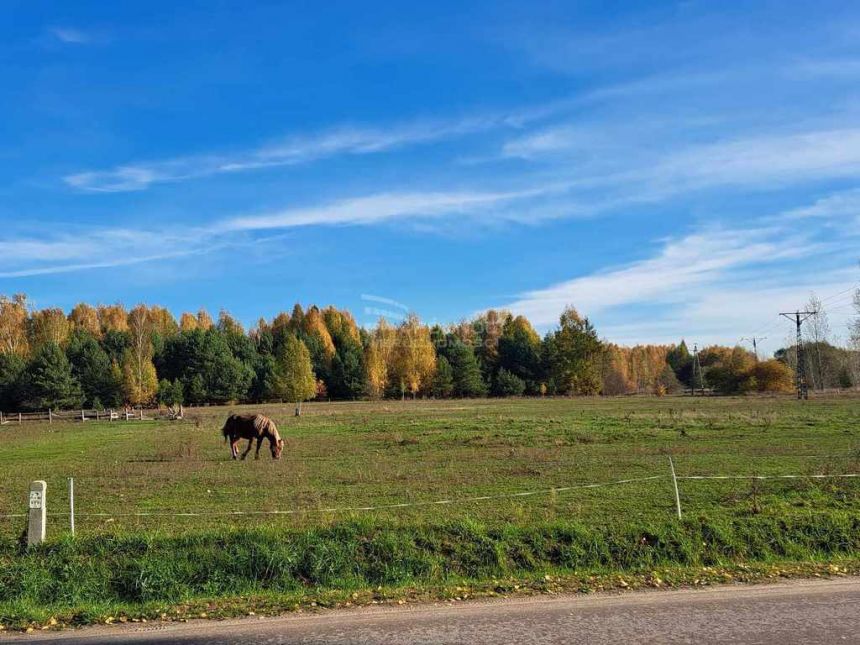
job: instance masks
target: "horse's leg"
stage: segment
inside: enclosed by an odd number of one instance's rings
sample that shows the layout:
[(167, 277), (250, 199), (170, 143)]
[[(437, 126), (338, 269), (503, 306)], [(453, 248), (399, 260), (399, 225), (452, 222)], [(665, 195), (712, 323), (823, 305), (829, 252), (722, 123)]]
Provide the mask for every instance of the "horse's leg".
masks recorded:
[(259, 455), (262, 442), (262, 437), (258, 437), (257, 439), (255, 455), (255, 459), (259, 461)]
[(249, 442), (247, 448), (242, 455), (241, 459), (244, 460), (247, 456), (251, 450), (253, 445), (253, 439), (249, 439)]
[(235, 461), (238, 457), (238, 439), (236, 438), (231, 438), (231, 451), (232, 457)]

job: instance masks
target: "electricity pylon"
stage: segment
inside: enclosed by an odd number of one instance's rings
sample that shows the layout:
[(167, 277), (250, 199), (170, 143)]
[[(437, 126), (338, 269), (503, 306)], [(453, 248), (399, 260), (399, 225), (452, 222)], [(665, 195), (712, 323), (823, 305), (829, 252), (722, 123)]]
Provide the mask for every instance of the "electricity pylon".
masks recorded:
[(806, 380), (805, 367), (805, 351), (803, 347), (803, 342), (801, 329), (802, 323), (812, 316), (817, 315), (818, 311), (798, 311), (794, 312), (782, 313), (779, 315), (795, 322), (796, 326), (796, 342), (797, 364), (796, 379), (797, 399), (808, 399), (808, 388)]

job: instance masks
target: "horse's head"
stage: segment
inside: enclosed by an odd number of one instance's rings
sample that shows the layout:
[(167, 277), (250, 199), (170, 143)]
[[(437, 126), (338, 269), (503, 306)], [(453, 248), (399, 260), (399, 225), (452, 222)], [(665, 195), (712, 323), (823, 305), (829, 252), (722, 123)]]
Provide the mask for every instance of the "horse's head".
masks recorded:
[(284, 440), (279, 438), (275, 441), (271, 442), (271, 450), (273, 459), (277, 460), (280, 459), (284, 444)]

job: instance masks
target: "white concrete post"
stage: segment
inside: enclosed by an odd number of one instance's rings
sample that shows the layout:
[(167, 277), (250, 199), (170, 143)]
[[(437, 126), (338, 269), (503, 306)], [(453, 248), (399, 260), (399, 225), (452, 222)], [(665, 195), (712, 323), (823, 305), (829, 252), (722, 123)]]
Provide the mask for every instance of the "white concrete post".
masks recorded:
[(677, 514), (678, 520), (682, 519), (682, 513), (678, 486), (677, 479), (672, 458), (669, 456), (670, 467), (674, 488), (675, 497)]
[(46, 534), (46, 488), (47, 486), (45, 481), (35, 481), (30, 483), (29, 497), (28, 546), (41, 544), (45, 540)]
[(50, 408), (48, 410), (48, 416), (49, 424), (52, 423), (52, 412)]
[(76, 535), (75, 534), (75, 518), (74, 495), (74, 482), (73, 478), (69, 478), (69, 495), (70, 517), (70, 528), (72, 536)]

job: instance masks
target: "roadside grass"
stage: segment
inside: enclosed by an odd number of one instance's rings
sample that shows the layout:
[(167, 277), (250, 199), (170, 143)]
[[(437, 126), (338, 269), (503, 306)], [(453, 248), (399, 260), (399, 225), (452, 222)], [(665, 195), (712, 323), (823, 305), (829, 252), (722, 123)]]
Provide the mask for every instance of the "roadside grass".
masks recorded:
[[(219, 432), (225, 416), (236, 408), (192, 408), (182, 422), (102, 422), (7, 425), (0, 427), (0, 514), (25, 513), (28, 482), (41, 478), (48, 482), (49, 542), (34, 550), (20, 549), (17, 540), (25, 526), (25, 518), (0, 518), (0, 622), (10, 628), (134, 619), (275, 612), (302, 607), (459, 596), (458, 587), (479, 595), (525, 590), (585, 590), (628, 586), (715, 581), (728, 571), (731, 579), (860, 570), (860, 479), (806, 477), (860, 472), (860, 398), (836, 397), (799, 402), (789, 398), (628, 398), (386, 402), (309, 404), (298, 420), (289, 406), (240, 406), (272, 415), (287, 443), (282, 461), (274, 462), (264, 446), (258, 461), (233, 462)], [(672, 456), (678, 475), (740, 475), (740, 480), (679, 480), (684, 520), (678, 523), (667, 457)], [(77, 538), (69, 537), (66, 478), (75, 477)], [(595, 488), (550, 489), (654, 476), (661, 478)], [(802, 475), (797, 479), (751, 480), (750, 475)], [(236, 515), (210, 513), (277, 511), (292, 513)], [(391, 504), (416, 504), (390, 509), (358, 510)], [(178, 512), (200, 513), (187, 516), (159, 515)], [(537, 490), (526, 498), (512, 494)]]
[(645, 523), (620, 523), (596, 528), (577, 523), (490, 527), (467, 521), (420, 527), (384, 525), (368, 520), (299, 531), (288, 531), (259, 528), (205, 532), (179, 536), (145, 534), (121, 537), (104, 535), (74, 540), (69, 538), (24, 551), (10, 540), (0, 547), (0, 622), (11, 629), (133, 619), (174, 619), (206, 613), (214, 616), (296, 609), (304, 606), (428, 596), (457, 598), (518, 591), (520, 586), (540, 591), (578, 590), (730, 582), (746, 569), (749, 579), (790, 575), (807, 563), (813, 571), (832, 574), (857, 572), (860, 547), (860, 519), (855, 514), (825, 513), (785, 520), (757, 517), (729, 521), (705, 518)]

